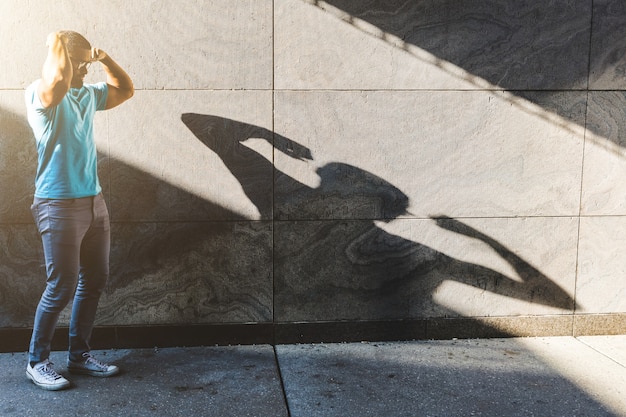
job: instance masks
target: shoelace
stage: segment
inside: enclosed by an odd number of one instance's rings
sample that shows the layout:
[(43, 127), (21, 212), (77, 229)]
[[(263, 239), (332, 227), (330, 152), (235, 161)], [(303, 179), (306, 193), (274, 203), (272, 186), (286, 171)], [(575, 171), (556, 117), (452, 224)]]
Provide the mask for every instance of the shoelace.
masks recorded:
[(54, 381), (59, 379), (63, 377), (57, 373), (52, 367), (53, 364), (50, 362), (46, 362), (38, 369), (39, 373), (43, 375), (46, 379), (53, 381)]
[(84, 354), (83, 356), (87, 358), (86, 361), (86, 363), (90, 363), (104, 370), (106, 370), (108, 367), (109, 366), (101, 362), (94, 357), (88, 354)]

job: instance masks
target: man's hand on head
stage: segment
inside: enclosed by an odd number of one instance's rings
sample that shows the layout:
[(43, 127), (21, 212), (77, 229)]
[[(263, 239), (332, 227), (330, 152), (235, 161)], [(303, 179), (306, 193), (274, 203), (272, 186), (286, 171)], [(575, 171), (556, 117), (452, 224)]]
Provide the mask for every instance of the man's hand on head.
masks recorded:
[(107, 53), (102, 50), (98, 48), (92, 48), (91, 51), (91, 61), (101, 61), (107, 57)]

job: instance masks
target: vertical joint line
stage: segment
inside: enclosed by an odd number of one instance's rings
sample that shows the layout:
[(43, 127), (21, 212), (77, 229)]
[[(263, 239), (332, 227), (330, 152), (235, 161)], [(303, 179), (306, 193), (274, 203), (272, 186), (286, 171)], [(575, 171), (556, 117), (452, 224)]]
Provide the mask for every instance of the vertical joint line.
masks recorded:
[(584, 127), (581, 162), (580, 173), (579, 202), (578, 213), (576, 249), (576, 260), (573, 298), (574, 302), (572, 318), (572, 328), (571, 332), (574, 337), (577, 308), (577, 298), (580, 269), (580, 250), (581, 228), (583, 197), (584, 187), (585, 157), (588, 128), (589, 107), (591, 82), (590, 81), (592, 69), (592, 61), (594, 10), (594, 0), (592, 0), (590, 13), (589, 24), (588, 53), (586, 91), (584, 121)]
[[(272, 0), (272, 28), (271, 32), (272, 40), (272, 58), (271, 63), (272, 67), (271, 96), (271, 109), (272, 151), (272, 164), (271, 162), (272, 171), (271, 175), (272, 181), (271, 189), (272, 197), (271, 201), (272, 201), (270, 213), (271, 239), (271, 267), (272, 313), (272, 328), (275, 328), (275, 295), (276, 291), (275, 284), (275, 224), (274, 220), (275, 206), (275, 187), (276, 181), (275, 156), (276, 152), (275, 143), (275, 0)], [(274, 338), (274, 345), (275, 343), (275, 336)]]

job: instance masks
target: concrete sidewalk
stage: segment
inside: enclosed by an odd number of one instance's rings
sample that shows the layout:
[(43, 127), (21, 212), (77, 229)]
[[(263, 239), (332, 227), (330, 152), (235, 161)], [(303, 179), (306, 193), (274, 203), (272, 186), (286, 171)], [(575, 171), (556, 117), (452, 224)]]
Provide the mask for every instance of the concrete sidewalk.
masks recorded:
[(65, 391), (47, 392), (36, 387), (25, 377), (26, 353), (0, 353), (0, 416), (231, 416), (288, 417), (439, 416), (443, 417), (486, 416), (594, 416), (626, 416), (626, 336), (598, 337), (561, 337), (337, 344), (215, 347), (117, 350), (95, 352), (101, 359), (119, 364), (123, 371), (121, 375), (107, 379), (68, 375), (65, 369), (65, 352), (54, 352), (51, 358), (57, 369), (72, 381), (72, 388)]

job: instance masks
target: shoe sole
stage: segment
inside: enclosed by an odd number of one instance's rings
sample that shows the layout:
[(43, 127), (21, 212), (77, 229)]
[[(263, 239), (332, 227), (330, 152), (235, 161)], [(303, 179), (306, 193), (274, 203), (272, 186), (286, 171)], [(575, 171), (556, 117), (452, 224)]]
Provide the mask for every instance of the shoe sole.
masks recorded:
[(70, 382), (68, 381), (65, 383), (54, 385), (46, 384), (42, 384), (36, 381), (34, 377), (27, 371), (26, 370), (26, 374), (29, 379), (37, 386), (45, 390), (49, 391), (53, 391), (62, 390), (70, 387)]
[(112, 371), (106, 372), (93, 371), (79, 368), (71, 368), (69, 367), (67, 368), (70, 373), (76, 374), (87, 375), (97, 377), (110, 377), (118, 374), (120, 369), (116, 369)]

